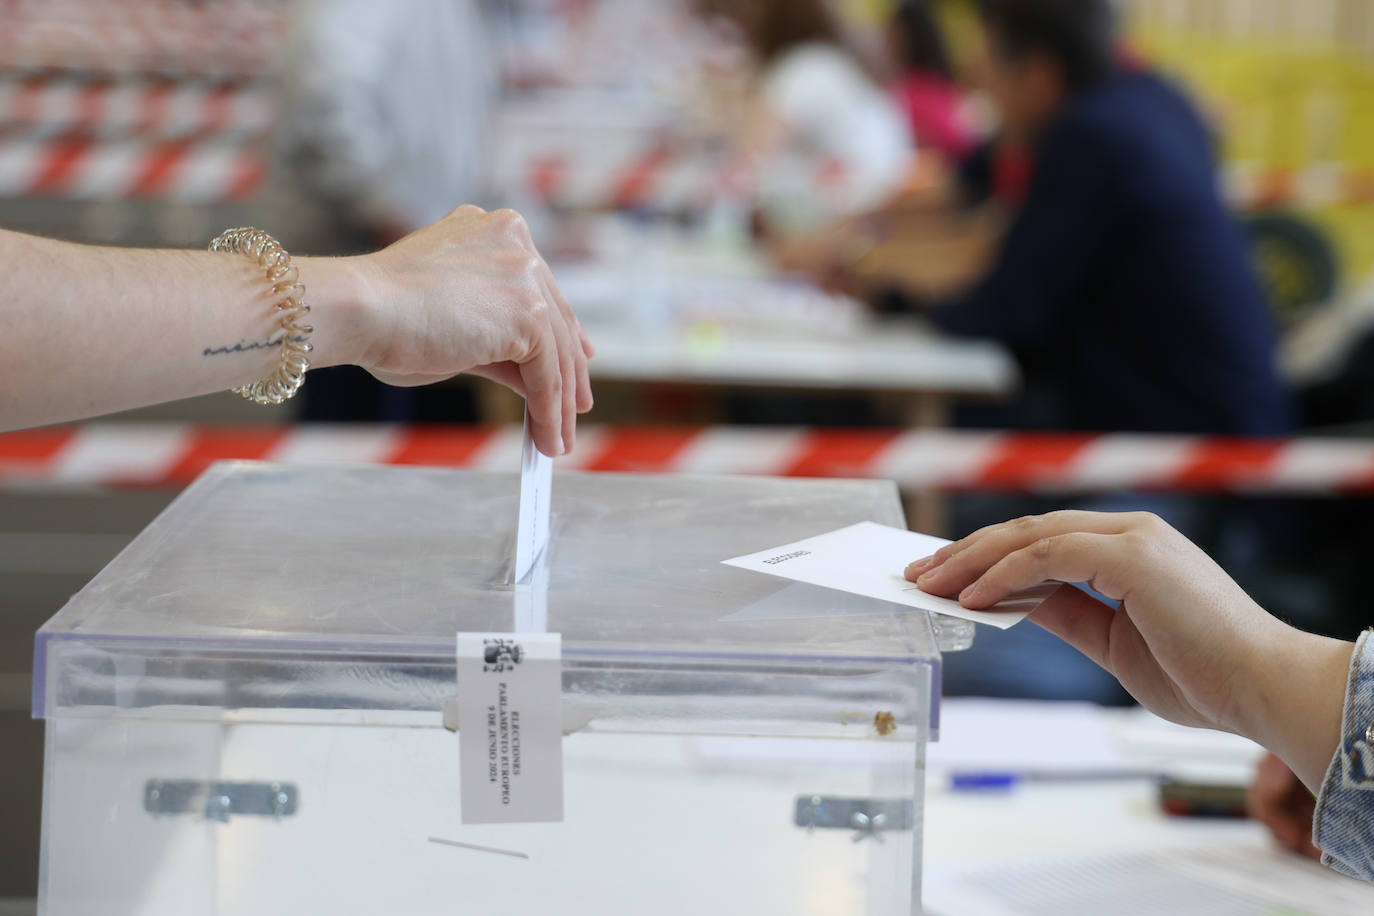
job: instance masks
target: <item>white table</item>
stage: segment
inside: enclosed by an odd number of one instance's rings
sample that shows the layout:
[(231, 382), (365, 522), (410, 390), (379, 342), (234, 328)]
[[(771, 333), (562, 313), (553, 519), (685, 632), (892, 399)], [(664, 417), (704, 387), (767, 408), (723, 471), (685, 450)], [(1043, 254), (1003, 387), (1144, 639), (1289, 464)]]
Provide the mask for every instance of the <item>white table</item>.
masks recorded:
[[(598, 247), (608, 252), (588, 262), (552, 264), (554, 273), (598, 349), (590, 368), (594, 387), (628, 389), (635, 404), (644, 385), (659, 384), (711, 388), (766, 388), (774, 391), (863, 393), (877, 399), (892, 424), (914, 429), (946, 427), (957, 400), (1008, 398), (1020, 388), (1020, 371), (1012, 355), (998, 343), (946, 337), (918, 319), (876, 319), (862, 303), (824, 293), (802, 282), (775, 277), (758, 253), (729, 248), (714, 250), (709, 244), (664, 232), (628, 231), (622, 223), (605, 223)], [(936, 493), (917, 493), (909, 506), (910, 521), (917, 529), (938, 534), (947, 529), (944, 500)], [(515, 422), (521, 405), (486, 388), (484, 412), (490, 422)], [(631, 413), (649, 415), (653, 408), (640, 403)]]
[(1020, 381), (1016, 366), (1005, 350), (991, 342), (954, 340), (937, 334), (914, 322), (877, 322), (840, 336), (824, 338), (747, 333), (693, 338), (690, 333), (676, 332), (648, 335), (629, 330), (593, 325), (589, 329), (599, 351), (591, 369), (595, 380), (892, 392), (955, 397), (1000, 397), (1013, 392)]
[(618, 252), (596, 261), (553, 265), (555, 276), (598, 347), (592, 366), (593, 379), (609, 381), (889, 392), (944, 396), (1001, 397), (1014, 393), (1021, 382), (1018, 367), (1007, 349), (988, 341), (959, 340), (942, 335), (919, 320), (876, 319), (865, 306), (846, 297), (829, 295), (799, 280), (776, 277), (757, 255), (713, 252), (709, 247), (662, 234), (652, 239), (606, 242)]
[[(1127, 916), (1160, 912), (1173, 916), (1286, 913), (1295, 916), (1374, 912), (1374, 890), (1274, 848), (1264, 828), (1253, 822), (1168, 817), (1160, 811), (1155, 783), (1147, 779), (1028, 783), (1008, 792), (964, 793), (949, 789), (949, 772), (1003, 763), (995, 769), (1157, 768), (1197, 780), (1247, 781), (1257, 749), (1238, 739), (1165, 725), (1140, 711), (1110, 711), (1016, 702), (948, 701), (942, 714), (947, 740), (931, 746), (926, 805), (924, 876), (927, 916), (1018, 916), (1054, 912), (1067, 916), (1109, 911)], [(1241, 893), (1292, 894), (1291, 909), (1245, 903), (1222, 906), (1209, 899), (1214, 887)], [(1084, 885), (1073, 901), (1077, 909), (1049, 903), (1059, 890), (1079, 879)], [(1142, 900), (1132, 883), (1148, 878), (1149, 896)], [(1322, 908), (1322, 898), (1331, 894), (1341, 902)], [(985, 888), (990, 900), (974, 900)], [(1006, 752), (997, 752), (998, 735)]]

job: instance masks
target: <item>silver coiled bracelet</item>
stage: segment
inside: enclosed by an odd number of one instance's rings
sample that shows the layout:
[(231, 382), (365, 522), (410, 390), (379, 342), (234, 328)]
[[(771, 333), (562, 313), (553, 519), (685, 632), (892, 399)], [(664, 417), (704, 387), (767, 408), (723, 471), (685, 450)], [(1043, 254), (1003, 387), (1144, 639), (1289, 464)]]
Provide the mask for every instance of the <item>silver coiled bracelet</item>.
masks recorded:
[(209, 251), (236, 253), (252, 258), (265, 272), (266, 279), (271, 285), (279, 327), (267, 343), (281, 347), (280, 363), (271, 375), (259, 381), (233, 389), (241, 396), (262, 405), (278, 405), (293, 397), (303, 385), (309, 365), (309, 355), (313, 349), (309, 341), (314, 327), (303, 322), (311, 309), (303, 300), (306, 288), (299, 282), (299, 271), (279, 242), (266, 232), (250, 227), (228, 229), (210, 243)]

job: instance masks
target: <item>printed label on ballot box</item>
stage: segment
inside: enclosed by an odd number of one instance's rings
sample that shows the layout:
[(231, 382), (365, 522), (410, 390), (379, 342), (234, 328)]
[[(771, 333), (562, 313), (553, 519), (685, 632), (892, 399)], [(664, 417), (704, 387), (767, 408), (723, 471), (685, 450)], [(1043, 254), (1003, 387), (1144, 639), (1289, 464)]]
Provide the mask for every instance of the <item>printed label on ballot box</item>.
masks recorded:
[(462, 823), (473, 824), (559, 822), (563, 820), (563, 784), (561, 686), (561, 638), (559, 634), (463, 634), (457, 636), (457, 685)]

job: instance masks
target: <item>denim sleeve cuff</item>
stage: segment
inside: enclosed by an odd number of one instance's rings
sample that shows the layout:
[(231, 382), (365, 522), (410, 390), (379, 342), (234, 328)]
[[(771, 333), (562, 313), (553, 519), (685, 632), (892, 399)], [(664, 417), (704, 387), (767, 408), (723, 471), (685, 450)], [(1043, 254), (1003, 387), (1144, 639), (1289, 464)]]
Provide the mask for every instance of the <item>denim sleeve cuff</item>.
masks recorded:
[(1370, 640), (1371, 630), (1359, 636), (1353, 655), (1345, 695), (1341, 742), (1326, 774), (1317, 802), (1313, 839), (1315, 845), (1322, 850), (1322, 863), (1339, 872), (1368, 881), (1374, 881), (1374, 641)]

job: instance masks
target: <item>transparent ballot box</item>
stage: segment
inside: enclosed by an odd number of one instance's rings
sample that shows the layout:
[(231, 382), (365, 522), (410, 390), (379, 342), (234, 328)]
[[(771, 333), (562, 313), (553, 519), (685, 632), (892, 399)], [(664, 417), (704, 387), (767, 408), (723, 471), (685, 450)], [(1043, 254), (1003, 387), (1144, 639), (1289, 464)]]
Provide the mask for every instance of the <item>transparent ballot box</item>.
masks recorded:
[(517, 591), (510, 583), (519, 486), (517, 476), (412, 468), (306, 468), (240, 463), (215, 465), (37, 633), (34, 713), (47, 721), (40, 912), (49, 916), (264, 916), (268, 914), (627, 914), (741, 916), (763, 913), (901, 916), (919, 912), (924, 753), (936, 730), (940, 656), (971, 641), (972, 625), (722, 566), (719, 561), (867, 520), (903, 524), (896, 487), (877, 482), (559, 474), (555, 480), (546, 590), (548, 631), (560, 633), (564, 820), (556, 823), (464, 825), (460, 797), (460, 742), (443, 710), (457, 692), (455, 634), (511, 632)]

